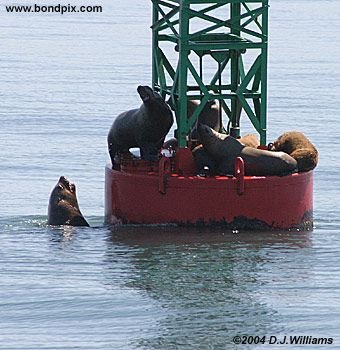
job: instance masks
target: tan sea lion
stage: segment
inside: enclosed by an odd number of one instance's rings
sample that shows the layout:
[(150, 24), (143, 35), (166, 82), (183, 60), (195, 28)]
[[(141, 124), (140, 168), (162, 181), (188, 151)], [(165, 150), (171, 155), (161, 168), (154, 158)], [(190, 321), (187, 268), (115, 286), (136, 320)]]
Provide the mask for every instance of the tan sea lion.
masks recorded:
[(76, 189), (75, 185), (71, 183), (63, 176), (61, 176), (57, 184), (52, 191), (50, 197), (48, 209), (48, 225), (59, 225), (82, 226), (90, 226), (87, 222), (80, 211), (77, 199), (76, 193)]
[(236, 157), (240, 157), (244, 160), (245, 172), (246, 175), (260, 176), (273, 175), (282, 176), (294, 172), (297, 167), (297, 163), (295, 159), (283, 152), (277, 152), (267, 151), (245, 146), (229, 135), (222, 134), (215, 131), (211, 128), (205, 125), (199, 125), (198, 131), (201, 140), (204, 147), (211, 156), (218, 164), (218, 172), (224, 175), (235, 174), (235, 161)]
[(107, 138), (108, 147), (112, 163), (114, 166), (114, 158), (119, 153), (128, 153), (130, 148), (139, 146), (140, 150), (141, 158), (150, 161), (156, 161), (159, 157), (159, 153), (165, 138), (173, 123), (173, 117), (171, 109), (162, 97), (148, 86), (138, 86), (137, 90), (143, 102), (140, 108), (129, 110), (120, 114), (115, 120), (112, 125)]
[(310, 141), (303, 133), (296, 131), (289, 131), (281, 135), (278, 139), (273, 142), (273, 149), (277, 151), (282, 151), (287, 153), (297, 161), (298, 167), (298, 172), (303, 172), (311, 170), (315, 168), (318, 162), (318, 152), (314, 145)]
[(246, 135), (236, 139), (242, 144), (249, 147), (257, 148), (260, 144), (259, 140), (256, 134), (246, 134)]

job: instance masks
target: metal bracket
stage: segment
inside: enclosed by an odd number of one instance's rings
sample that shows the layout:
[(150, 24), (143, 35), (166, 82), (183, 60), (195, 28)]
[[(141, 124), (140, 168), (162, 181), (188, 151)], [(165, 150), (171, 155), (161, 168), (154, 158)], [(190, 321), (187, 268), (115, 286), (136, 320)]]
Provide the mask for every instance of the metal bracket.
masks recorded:
[(238, 195), (240, 195), (244, 194), (245, 190), (244, 177), (244, 161), (241, 157), (237, 157), (235, 160), (235, 175), (237, 182), (237, 191)]
[(160, 159), (159, 164), (159, 192), (162, 194), (166, 194), (167, 184), (167, 180), (171, 170), (171, 163), (169, 158), (165, 156), (164, 156)]

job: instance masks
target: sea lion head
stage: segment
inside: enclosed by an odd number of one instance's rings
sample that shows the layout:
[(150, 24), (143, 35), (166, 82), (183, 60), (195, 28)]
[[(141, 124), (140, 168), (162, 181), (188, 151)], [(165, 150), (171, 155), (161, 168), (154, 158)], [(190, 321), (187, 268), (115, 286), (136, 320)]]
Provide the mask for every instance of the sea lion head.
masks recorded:
[(230, 135), (224, 134), (217, 132), (208, 126), (203, 124), (199, 124), (198, 129), (199, 138), (204, 148), (209, 154), (216, 163), (217, 173), (225, 175), (228, 174), (233, 174), (234, 170), (234, 166), (235, 158), (240, 155), (242, 150), (245, 146), (243, 145)]
[(198, 129), (199, 138), (203, 145), (223, 141), (227, 136), (226, 134), (222, 134), (216, 131), (212, 128), (209, 126), (205, 124), (200, 123), (199, 122), (197, 130)]
[(281, 135), (273, 142), (273, 150), (278, 151), (282, 151), (289, 154), (294, 150), (293, 147), (291, 135), (289, 133), (285, 133)]
[(172, 118), (172, 112), (169, 105), (167, 103), (160, 94), (154, 91), (151, 87), (147, 86), (141, 86), (141, 85), (137, 87), (137, 91), (139, 94), (144, 104), (151, 110), (156, 112), (157, 117), (165, 115)]
[(199, 123), (197, 129), (200, 142), (207, 148), (208, 152), (210, 148), (214, 148), (213, 154), (214, 153), (216, 153), (216, 147), (220, 148), (222, 144), (228, 143), (226, 144), (237, 140), (226, 134), (220, 133), (219, 133), (209, 126), (205, 124)]
[(56, 185), (52, 191), (50, 197), (48, 211), (48, 224), (53, 225), (60, 225), (83, 226), (90, 226), (87, 222), (83, 217), (80, 211), (77, 199), (76, 192), (76, 188), (75, 184), (71, 183), (65, 176), (61, 176), (58, 181)]
[(210, 127), (203, 124), (199, 124), (198, 127), (199, 140), (214, 159), (223, 158), (232, 158), (239, 154), (245, 146), (239, 143), (236, 139), (229, 135), (220, 133), (214, 130)]
[(160, 95), (153, 91), (153, 89), (148, 86), (141, 86), (141, 85), (137, 87), (137, 91), (139, 94), (141, 98), (144, 103), (148, 102), (148, 101), (158, 95), (161, 97)]
[(58, 181), (51, 194), (52, 203), (57, 206), (59, 202), (63, 200), (67, 200), (68, 203), (73, 206), (78, 206), (78, 204), (76, 194), (76, 188), (75, 184), (71, 183), (66, 177), (62, 176), (61, 176)]
[(312, 143), (309, 140), (302, 132), (294, 131), (288, 131), (279, 136), (278, 139), (273, 142), (275, 150), (284, 152), (290, 154), (295, 151), (299, 149), (308, 148), (315, 150), (316, 150)]
[[(208, 126), (215, 130), (215, 131), (219, 131), (221, 128), (219, 112), (219, 106), (215, 100), (208, 100), (205, 104), (202, 110), (198, 116), (192, 128), (190, 135), (191, 139), (199, 139), (197, 128), (199, 124), (203, 124)], [(188, 100), (188, 110), (187, 115), (189, 119), (193, 115), (195, 111), (200, 105), (197, 100)]]

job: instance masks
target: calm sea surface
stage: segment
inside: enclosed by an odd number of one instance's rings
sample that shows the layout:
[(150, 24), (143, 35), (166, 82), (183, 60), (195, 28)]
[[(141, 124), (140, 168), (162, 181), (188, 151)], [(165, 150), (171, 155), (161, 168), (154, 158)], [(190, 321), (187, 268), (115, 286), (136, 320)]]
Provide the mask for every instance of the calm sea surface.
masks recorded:
[[(95, 5), (103, 5), (103, 13), (54, 15), (40, 14), (8, 14), (3, 7), (16, 1), (1, 0), (0, 9), (0, 310), (0, 349), (245, 349), (246, 345), (233, 345), (233, 337), (237, 335), (266, 336), (266, 344), (248, 348), (279, 349), (296, 349), (298, 345), (269, 345), (270, 336), (305, 336), (333, 338), (333, 345), (304, 347), (340, 349), (340, 145), (339, 109), (340, 93), (340, 4), (338, 0), (271, 0), (270, 14), (268, 140), (272, 140), (284, 131), (296, 129), (304, 132), (320, 150), (320, 162), (314, 173), (314, 211), (315, 227), (313, 232), (244, 232), (184, 230), (173, 228), (146, 228), (130, 227), (111, 230), (103, 225), (104, 167), (107, 161), (106, 134), (116, 114), (140, 104), (136, 91), (137, 85), (151, 83), (150, 33), (151, 1), (120, 1), (98, 0)], [(49, 193), (61, 174), (65, 175), (77, 184), (80, 207), (93, 228), (51, 228), (46, 226)], [(22, 0), (19, 4), (32, 4), (26, 0)], [(49, 0), (44, 4), (57, 4)]]

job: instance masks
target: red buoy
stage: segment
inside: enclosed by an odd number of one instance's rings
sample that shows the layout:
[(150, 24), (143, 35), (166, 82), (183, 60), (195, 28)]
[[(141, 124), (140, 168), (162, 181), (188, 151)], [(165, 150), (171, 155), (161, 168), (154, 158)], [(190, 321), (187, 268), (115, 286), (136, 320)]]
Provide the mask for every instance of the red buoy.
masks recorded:
[(236, 159), (236, 172), (234, 177), (220, 176), (203, 178), (195, 176), (192, 155), (189, 149), (185, 148), (175, 157), (170, 158), (163, 156), (158, 163), (151, 163), (138, 159), (123, 161), (120, 170), (111, 169), (111, 165), (106, 166), (105, 185), (105, 221), (110, 224), (119, 222), (127, 224), (160, 224), (197, 225), (221, 225), (234, 229), (282, 229), (286, 230), (295, 229), (310, 230), (313, 226), (313, 172), (296, 173), (285, 176), (244, 176), (244, 162), (240, 157)]

